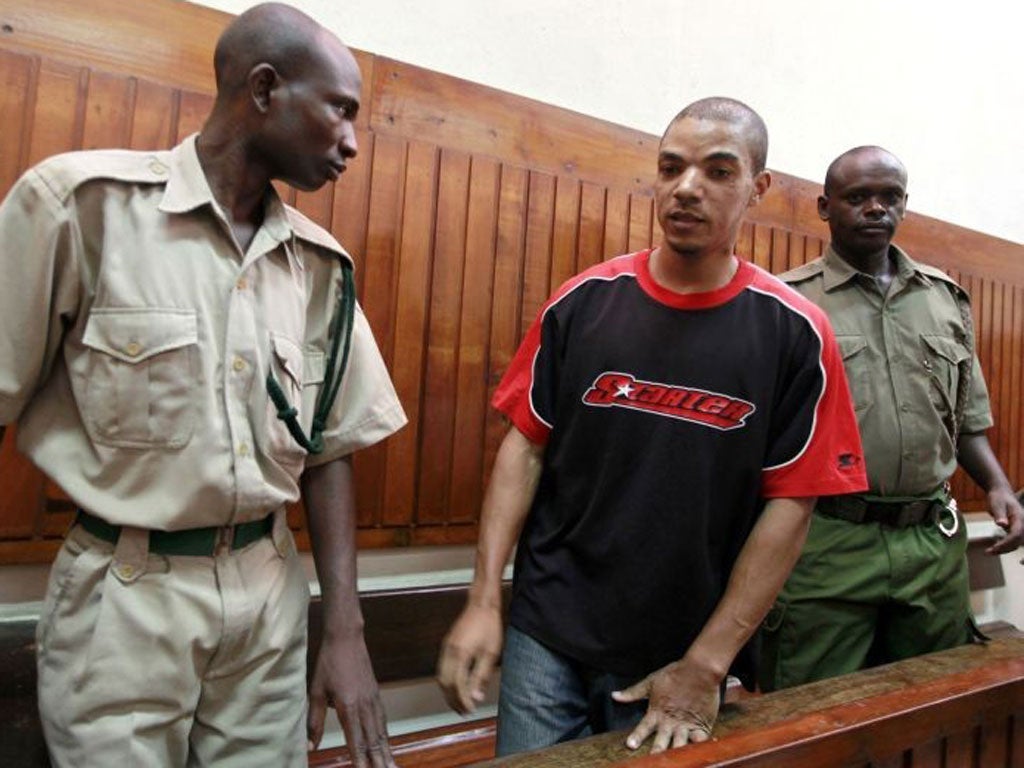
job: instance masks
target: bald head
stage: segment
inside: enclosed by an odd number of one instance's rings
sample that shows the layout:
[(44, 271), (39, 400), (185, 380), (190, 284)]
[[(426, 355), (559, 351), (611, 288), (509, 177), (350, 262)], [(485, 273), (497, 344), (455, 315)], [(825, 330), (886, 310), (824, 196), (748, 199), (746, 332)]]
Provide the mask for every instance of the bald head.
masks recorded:
[(829, 166), (826, 173), (824, 184), (824, 191), (826, 195), (831, 194), (841, 180), (852, 173), (859, 173), (862, 168), (871, 167), (888, 170), (901, 180), (903, 187), (906, 187), (908, 175), (905, 166), (895, 155), (881, 147), (868, 145), (853, 148), (839, 155)]
[(679, 112), (670, 123), (670, 127), (678, 121), (687, 118), (728, 123), (741, 128), (749, 152), (752, 169), (756, 175), (765, 169), (768, 149), (768, 137), (766, 125), (760, 116), (749, 106), (735, 99), (724, 97), (708, 97), (692, 103)]
[(338, 39), (309, 16), (295, 8), (284, 4), (271, 2), (254, 6), (237, 17), (224, 31), (218, 41), (214, 55), (214, 66), (218, 95), (230, 97), (247, 88), (247, 79), (252, 69), (259, 64), (269, 64), (282, 76), (290, 79), (304, 72), (320, 53), (325, 44), (334, 47), (343, 47)]

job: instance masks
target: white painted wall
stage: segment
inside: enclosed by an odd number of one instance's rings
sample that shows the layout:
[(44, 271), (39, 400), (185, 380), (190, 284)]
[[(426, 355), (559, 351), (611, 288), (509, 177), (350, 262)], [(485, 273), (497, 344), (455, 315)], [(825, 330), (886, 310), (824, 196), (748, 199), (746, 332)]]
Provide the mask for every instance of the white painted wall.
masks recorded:
[[(670, 118), (688, 102), (706, 95), (729, 95), (748, 102), (764, 116), (771, 135), (770, 167), (811, 180), (820, 180), (830, 160), (856, 144), (879, 143), (902, 157), (910, 172), (910, 209), (1017, 242), (1024, 242), (1024, 145), (1024, 48), (1019, 37), (1022, 6), (1005, 0), (861, 0), (845, 3), (802, 0), (347, 0), (291, 0), (355, 47), (513, 92), (660, 135)], [(236, 13), (254, 4), (251, 0), (202, 0), (205, 5)]]

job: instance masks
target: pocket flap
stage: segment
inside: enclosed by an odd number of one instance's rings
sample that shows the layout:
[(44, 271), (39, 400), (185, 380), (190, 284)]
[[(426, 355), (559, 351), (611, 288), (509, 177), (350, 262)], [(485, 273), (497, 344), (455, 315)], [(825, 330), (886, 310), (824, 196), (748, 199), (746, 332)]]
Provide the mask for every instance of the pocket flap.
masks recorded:
[(302, 349), (298, 343), (284, 336), (271, 332), (271, 341), (275, 357), (279, 366), (294, 383), (296, 387), (301, 387), (303, 379), (304, 357)]
[(843, 360), (846, 360), (852, 357), (862, 350), (866, 348), (867, 342), (863, 335), (837, 335), (836, 340), (840, 350)]
[(953, 337), (934, 335), (926, 335), (922, 334), (921, 338), (927, 347), (940, 356), (948, 360), (956, 366), (968, 358), (969, 353), (966, 347), (960, 342)]
[(185, 309), (122, 308), (92, 308), (83, 336), (83, 343), (90, 348), (101, 351), (127, 363), (138, 363), (163, 352), (198, 343), (197, 318), (195, 310)]

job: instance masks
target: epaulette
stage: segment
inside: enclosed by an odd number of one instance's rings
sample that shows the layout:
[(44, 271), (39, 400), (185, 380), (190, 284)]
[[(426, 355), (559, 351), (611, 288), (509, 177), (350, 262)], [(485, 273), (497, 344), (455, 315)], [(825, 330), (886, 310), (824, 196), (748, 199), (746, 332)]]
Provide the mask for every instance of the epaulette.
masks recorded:
[(809, 262), (779, 275), (779, 279), (788, 284), (792, 284), (799, 283), (823, 273), (823, 259), (819, 257)]
[(955, 294), (965, 300), (969, 301), (969, 295), (965, 289), (960, 286), (957, 282), (944, 271), (936, 267), (918, 262), (914, 262), (915, 268), (923, 274), (930, 278), (940, 280), (947, 284), (953, 290)]
[(102, 149), (62, 153), (43, 160), (32, 169), (59, 200), (65, 200), (81, 185), (94, 180), (109, 180), (140, 184), (164, 184), (168, 180), (170, 151), (147, 152), (121, 149)]
[(354, 261), (350, 255), (330, 233), (307, 217), (301, 212), (291, 206), (285, 205), (285, 211), (290, 225), (297, 238), (330, 251), (340, 259), (346, 260), (354, 267)]

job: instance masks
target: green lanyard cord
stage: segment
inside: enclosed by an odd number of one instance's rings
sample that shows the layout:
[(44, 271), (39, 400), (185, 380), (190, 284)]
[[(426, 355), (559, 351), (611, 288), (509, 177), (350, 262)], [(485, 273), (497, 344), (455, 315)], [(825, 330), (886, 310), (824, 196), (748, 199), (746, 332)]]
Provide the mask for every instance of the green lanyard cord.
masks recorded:
[[(342, 287), (330, 328), (330, 349), (324, 379), (324, 384), (317, 398), (309, 438), (305, 435), (298, 421), (298, 412), (288, 401), (286, 396), (270, 369), (266, 382), (268, 393), (277, 410), (277, 417), (285, 422), (289, 432), (299, 445), (311, 454), (319, 454), (324, 450), (323, 433), (332, 408), (337, 397), (347, 365), (350, 351), (355, 309), (355, 290), (351, 264), (342, 261)], [(340, 347), (341, 349), (341, 365), (337, 366)]]

